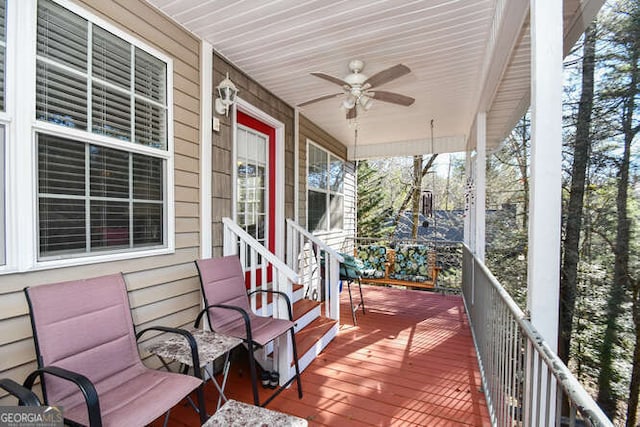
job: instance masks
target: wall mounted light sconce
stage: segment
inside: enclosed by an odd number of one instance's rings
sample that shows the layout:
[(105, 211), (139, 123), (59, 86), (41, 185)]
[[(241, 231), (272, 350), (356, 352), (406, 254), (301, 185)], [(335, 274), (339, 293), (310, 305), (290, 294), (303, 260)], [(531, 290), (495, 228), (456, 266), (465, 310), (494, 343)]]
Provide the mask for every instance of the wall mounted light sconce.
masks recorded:
[(228, 112), (230, 107), (235, 103), (238, 90), (234, 83), (229, 79), (229, 74), (227, 73), (225, 79), (221, 81), (219, 85), (217, 86), (218, 96), (215, 100), (215, 110), (218, 114), (228, 116)]

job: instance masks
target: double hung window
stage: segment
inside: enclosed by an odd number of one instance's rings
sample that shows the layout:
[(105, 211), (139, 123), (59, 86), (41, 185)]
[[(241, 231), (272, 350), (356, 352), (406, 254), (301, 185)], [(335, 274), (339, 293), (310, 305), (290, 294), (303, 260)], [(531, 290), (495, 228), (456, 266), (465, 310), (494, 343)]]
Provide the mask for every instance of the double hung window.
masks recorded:
[(37, 15), (35, 125), (37, 165), (37, 205), (38, 259), (42, 260), (167, 247), (167, 170), (170, 157), (168, 127), (169, 115), (167, 62), (84, 17), (66, 9), (52, 0), (39, 0)]
[(315, 231), (343, 230), (344, 212), (344, 179), (345, 171), (344, 162), (327, 151), (311, 143), (308, 143), (308, 171), (307, 175), (308, 197), (308, 230)]

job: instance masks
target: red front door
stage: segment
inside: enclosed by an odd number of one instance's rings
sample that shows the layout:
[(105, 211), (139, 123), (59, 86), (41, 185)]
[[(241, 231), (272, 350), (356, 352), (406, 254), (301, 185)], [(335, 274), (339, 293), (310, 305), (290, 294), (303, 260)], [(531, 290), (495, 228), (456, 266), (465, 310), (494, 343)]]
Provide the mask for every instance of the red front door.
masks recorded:
[[(238, 110), (237, 116), (236, 143), (236, 166), (237, 170), (236, 193), (236, 222), (247, 232), (271, 251), (275, 253), (275, 198), (276, 194), (275, 183), (276, 179), (275, 146), (275, 129), (260, 121)], [(257, 274), (257, 285), (261, 284), (262, 274)], [(267, 270), (267, 280), (271, 280), (271, 269)], [(252, 261), (247, 257), (247, 266)]]

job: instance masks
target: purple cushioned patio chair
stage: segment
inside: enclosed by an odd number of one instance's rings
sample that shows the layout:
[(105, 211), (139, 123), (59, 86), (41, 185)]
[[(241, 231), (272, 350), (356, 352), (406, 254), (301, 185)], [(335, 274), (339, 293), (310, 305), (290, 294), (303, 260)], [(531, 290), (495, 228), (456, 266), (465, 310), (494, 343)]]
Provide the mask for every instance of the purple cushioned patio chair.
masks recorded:
[[(236, 255), (227, 257), (196, 260), (196, 264), (199, 272), (205, 306), (196, 319), (195, 327), (198, 327), (202, 316), (206, 313), (211, 328), (215, 332), (243, 339), (248, 348), (254, 402), (255, 406), (265, 406), (296, 379), (299, 398), (302, 398), (302, 392), (291, 303), (286, 293), (265, 289), (261, 289), (253, 292), (268, 292), (285, 299), (288, 307), (289, 320), (259, 316), (253, 313), (249, 304), (249, 296), (245, 284), (245, 276), (239, 259)], [(254, 351), (290, 331), (296, 375), (291, 378), (264, 402), (260, 405), (258, 393), (256, 366)]]
[(199, 366), (196, 342), (188, 331), (164, 327), (152, 327), (135, 333), (130, 310), (125, 281), (122, 274), (24, 288), (28, 300), (38, 365), (38, 369), (31, 373), (24, 382), (25, 387), (31, 389), (36, 379), (41, 379), (45, 405), (62, 406), (65, 419), (77, 425), (130, 427), (147, 425), (170, 409), (197, 388), (201, 424), (206, 420), (201, 378), (151, 369), (143, 365), (138, 352), (137, 339), (147, 331), (152, 330), (182, 334), (190, 343), (195, 366)]

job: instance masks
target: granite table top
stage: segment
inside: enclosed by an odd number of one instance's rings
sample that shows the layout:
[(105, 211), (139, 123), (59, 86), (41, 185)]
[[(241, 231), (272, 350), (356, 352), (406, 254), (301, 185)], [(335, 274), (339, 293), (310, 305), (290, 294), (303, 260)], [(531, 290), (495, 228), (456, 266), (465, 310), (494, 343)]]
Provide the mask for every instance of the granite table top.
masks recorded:
[[(201, 368), (234, 348), (242, 342), (240, 338), (231, 337), (202, 329), (191, 328), (183, 328), (190, 332), (196, 341), (198, 348), (199, 359)], [(154, 342), (146, 346), (146, 350), (161, 357), (161, 358), (174, 360), (187, 365), (192, 366), (191, 351), (187, 341), (183, 336), (176, 334), (170, 334), (166, 339)]]
[(287, 427), (305, 427), (309, 424), (305, 419), (260, 407), (230, 399), (201, 427)]

